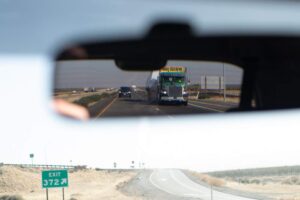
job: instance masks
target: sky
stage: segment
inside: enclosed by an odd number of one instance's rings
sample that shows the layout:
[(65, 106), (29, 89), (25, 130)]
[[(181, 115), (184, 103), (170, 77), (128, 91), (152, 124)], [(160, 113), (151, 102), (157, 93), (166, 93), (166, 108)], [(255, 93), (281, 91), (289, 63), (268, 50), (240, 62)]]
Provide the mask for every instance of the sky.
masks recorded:
[[(57, 62), (55, 76), (55, 89), (64, 88), (73, 88), (96, 87), (115, 87), (136, 85), (141, 87), (145, 86), (147, 80), (151, 73), (151, 71), (141, 72), (138, 71), (134, 72), (125, 71), (120, 69), (115, 65), (113, 60), (83, 60), (79, 61), (61, 61)], [(192, 84), (201, 82), (201, 77), (208, 76), (223, 76), (223, 63), (215, 62), (193, 61), (169, 61), (166, 65), (177, 66), (183, 66), (187, 67), (188, 76)], [(242, 73), (242, 69), (230, 64), (224, 64), (226, 84), (231, 84), (238, 85), (241, 83)]]

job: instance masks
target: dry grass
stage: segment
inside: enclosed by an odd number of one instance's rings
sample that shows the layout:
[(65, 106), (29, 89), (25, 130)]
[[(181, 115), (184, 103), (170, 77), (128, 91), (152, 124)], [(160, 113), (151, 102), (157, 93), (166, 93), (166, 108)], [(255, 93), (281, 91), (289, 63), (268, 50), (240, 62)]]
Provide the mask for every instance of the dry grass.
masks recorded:
[(206, 174), (202, 174), (197, 172), (188, 172), (192, 175), (198, 178), (202, 181), (210, 185), (229, 188), (238, 191), (256, 194), (267, 197), (277, 200), (300, 200), (300, 176), (266, 176), (244, 177), (237, 177), (233, 178), (231, 177), (217, 178), (210, 176)]
[[(261, 177), (256, 176), (258, 177), (245, 178), (247, 177), (242, 178), (243, 180), (247, 180), (249, 181), (238, 182), (237, 180), (233, 181), (227, 181), (227, 187), (230, 188), (237, 190), (250, 192), (262, 195), (271, 198), (279, 200), (300, 200), (300, 187), (299, 183), (300, 177), (298, 176), (271, 176), (265, 177), (261, 176)], [(258, 180), (258, 183), (255, 183), (251, 180)]]
[(190, 174), (198, 178), (202, 181), (210, 185), (218, 187), (222, 187), (226, 185), (226, 181), (222, 179), (210, 176), (209, 175), (196, 172), (192, 171), (194, 172), (190, 172)]
[(0, 174), (0, 194), (3, 193), (24, 192), (29, 192), (34, 191), (40, 187), (41, 183), (39, 171), (35, 170), (24, 169), (19, 167), (14, 167), (4, 166), (0, 168), (1, 173)]
[(21, 196), (17, 195), (11, 195), (13, 196), (9, 195), (3, 195), (5, 196), (0, 196), (0, 200), (24, 200)]
[[(117, 186), (132, 179), (136, 174), (136, 172), (129, 171), (125, 172), (115, 171), (99, 171), (88, 169), (80, 170), (69, 173), (69, 187), (65, 189), (65, 199), (81, 200), (110, 199), (121, 199), (123, 200), (132, 199), (132, 197), (128, 197), (119, 191), (118, 192)], [(18, 195), (24, 198), (24, 200), (36, 200), (45, 199), (45, 190), (41, 188), (41, 170), (31, 170), (23, 168), (11, 167), (5, 167), (0, 168), (2, 172), (0, 175), (0, 197), (4, 195)], [(61, 199), (62, 191), (60, 188), (49, 190), (49, 199)]]
[(290, 176), (292, 177), (288, 177), (281, 181), (283, 182), (280, 183), (284, 184), (293, 185), (300, 185), (300, 178), (296, 176)]

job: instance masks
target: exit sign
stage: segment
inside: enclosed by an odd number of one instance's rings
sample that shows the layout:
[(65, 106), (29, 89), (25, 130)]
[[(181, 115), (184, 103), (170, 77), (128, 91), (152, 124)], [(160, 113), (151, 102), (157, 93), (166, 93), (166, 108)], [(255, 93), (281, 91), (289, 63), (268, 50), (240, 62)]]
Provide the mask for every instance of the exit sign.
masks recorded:
[(46, 171), (42, 171), (42, 187), (45, 188), (51, 188), (64, 187), (68, 187), (68, 174), (67, 170), (48, 170)]

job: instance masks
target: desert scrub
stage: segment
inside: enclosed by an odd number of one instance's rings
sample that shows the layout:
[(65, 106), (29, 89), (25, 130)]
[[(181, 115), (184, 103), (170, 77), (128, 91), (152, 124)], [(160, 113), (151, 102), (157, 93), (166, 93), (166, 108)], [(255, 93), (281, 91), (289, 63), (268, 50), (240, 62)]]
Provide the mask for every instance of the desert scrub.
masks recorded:
[(295, 176), (293, 176), (285, 179), (281, 182), (282, 184), (293, 185), (300, 185), (300, 181), (299, 177)]
[(0, 196), (0, 200), (24, 200), (21, 196), (17, 195), (11, 195), (13, 196), (9, 195), (3, 195), (5, 196)]
[(213, 177), (209, 175), (196, 172), (191, 171), (190, 174), (196, 177), (202, 181), (208, 184), (213, 186), (220, 187), (225, 186), (226, 184), (225, 180), (215, 177)]
[(252, 184), (260, 184), (262, 182), (258, 179), (253, 179), (249, 182)]

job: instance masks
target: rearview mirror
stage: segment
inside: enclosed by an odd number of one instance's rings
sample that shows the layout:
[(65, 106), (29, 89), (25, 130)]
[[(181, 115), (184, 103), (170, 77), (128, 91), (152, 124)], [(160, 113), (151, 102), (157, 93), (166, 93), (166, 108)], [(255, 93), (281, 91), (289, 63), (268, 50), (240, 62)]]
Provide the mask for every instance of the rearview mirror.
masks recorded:
[[(62, 50), (57, 54), (54, 87), (54, 97), (55, 107), (59, 113), (73, 117), (75, 113), (81, 113), (81, 119), (125, 116), (146, 116), (213, 113), (236, 111), (268, 110), (300, 107), (300, 95), (295, 92), (300, 82), (299, 76), (300, 72), (299, 63), (300, 42), (299, 38), (256, 36), (194, 36), (191, 27), (184, 25), (169, 24), (155, 26), (143, 37), (126, 39), (114, 41), (93, 41), (75, 44)], [(70, 114), (69, 110), (77, 111)], [(285, 98), (288, 91), (289, 97)]]

